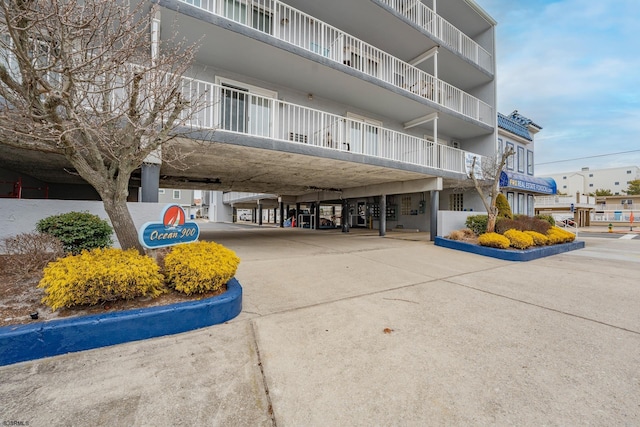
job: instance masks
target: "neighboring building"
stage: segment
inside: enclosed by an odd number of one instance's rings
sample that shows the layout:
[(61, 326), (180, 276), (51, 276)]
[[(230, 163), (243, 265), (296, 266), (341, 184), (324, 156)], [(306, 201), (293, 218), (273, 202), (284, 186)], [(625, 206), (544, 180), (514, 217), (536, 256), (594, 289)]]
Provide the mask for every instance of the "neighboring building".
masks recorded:
[(500, 186), (507, 199), (514, 214), (521, 214), (533, 216), (535, 212), (535, 196), (555, 194), (555, 183), (552, 179), (535, 177), (534, 162), (535, 150), (534, 137), (543, 128), (521, 114), (517, 110), (508, 115), (498, 114), (498, 152), (502, 155), (505, 151), (513, 150), (514, 155), (510, 156), (500, 177)]
[(597, 197), (597, 205), (592, 216), (593, 223), (610, 223), (617, 226), (630, 224), (631, 214), (633, 213), (635, 225), (640, 223), (640, 195), (620, 195), (616, 196), (609, 196)]
[[(294, 209), (299, 214), (304, 211), (311, 224), (335, 215), (351, 226), (379, 228), (381, 233), (392, 228), (435, 230), (439, 210), (483, 210), (478, 195), (456, 193), (462, 181), (467, 179), (468, 158), (494, 157), (497, 149), (495, 54), (495, 22), (474, 0), (400, 0), (289, 0), (285, 2), (270, 0), (155, 0), (159, 7), (150, 36), (155, 46), (162, 45), (162, 38), (176, 31), (200, 46), (192, 72), (184, 78), (184, 94), (208, 101), (189, 124), (197, 129), (198, 145), (183, 136), (173, 141), (188, 148), (183, 168), (144, 166), (132, 186), (141, 186), (142, 201), (153, 201), (157, 188), (215, 190), (231, 195), (244, 191), (272, 195), (258, 206), (276, 209), (280, 222)], [(234, 214), (218, 204), (219, 196), (208, 194), (208, 218), (228, 221)], [(49, 173), (32, 178), (49, 186), (50, 195), (57, 184)], [(13, 176), (33, 171), (11, 162)], [(223, 197), (225, 206), (256, 202)], [(526, 201), (516, 206), (529, 212), (528, 193), (523, 192)], [(530, 171), (525, 149), (524, 175)], [(49, 165), (50, 169), (63, 170), (65, 165)], [(520, 192), (514, 192), (514, 201), (519, 204)], [(521, 170), (519, 157), (513, 172)], [(528, 122), (529, 133), (537, 127)]]
[(601, 169), (592, 169), (585, 167), (578, 171), (550, 174), (550, 176), (556, 180), (558, 187), (558, 192), (568, 195), (583, 194), (588, 194), (595, 195), (596, 190), (609, 190), (614, 195), (624, 195), (631, 181), (640, 179), (640, 168), (636, 166), (621, 167)]
[(181, 206), (184, 210), (188, 218), (195, 218), (201, 216), (201, 207), (194, 195), (195, 191), (187, 189), (170, 189), (160, 188), (158, 191), (158, 203), (165, 204), (176, 204)]

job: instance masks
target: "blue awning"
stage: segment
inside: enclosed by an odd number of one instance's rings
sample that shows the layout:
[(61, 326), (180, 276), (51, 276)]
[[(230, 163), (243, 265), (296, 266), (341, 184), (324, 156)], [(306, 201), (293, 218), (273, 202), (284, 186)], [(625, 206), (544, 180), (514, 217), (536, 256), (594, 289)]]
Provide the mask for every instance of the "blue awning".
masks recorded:
[(500, 175), (500, 187), (514, 189), (522, 190), (533, 193), (546, 194), (552, 195), (557, 193), (557, 188), (555, 180), (551, 178), (541, 178), (504, 171)]

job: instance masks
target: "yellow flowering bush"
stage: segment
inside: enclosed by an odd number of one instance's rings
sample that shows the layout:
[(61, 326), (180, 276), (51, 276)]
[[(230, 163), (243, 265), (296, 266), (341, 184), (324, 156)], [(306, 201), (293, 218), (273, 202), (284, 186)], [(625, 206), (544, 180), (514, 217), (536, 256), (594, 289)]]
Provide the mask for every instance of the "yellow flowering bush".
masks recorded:
[(554, 244), (567, 243), (571, 242), (575, 240), (575, 234), (572, 233), (556, 226), (553, 226), (548, 230), (547, 235), (550, 244)]
[(523, 232), (532, 237), (535, 246), (543, 246), (549, 244), (549, 239), (546, 235), (539, 233), (535, 231), (528, 230)]
[(510, 241), (510, 246), (519, 249), (526, 249), (533, 246), (534, 242), (533, 238), (529, 235), (520, 230), (511, 229), (504, 232), (504, 236)]
[(45, 267), (43, 277), (37, 287), (44, 288), (45, 294), (42, 302), (55, 310), (62, 307), (70, 307), (80, 305), (93, 305), (106, 301), (111, 301), (119, 299), (131, 299), (141, 296), (147, 296), (156, 297), (166, 292), (163, 275), (159, 272), (159, 268), (152, 258), (140, 254), (134, 249), (124, 251), (120, 249), (108, 248), (104, 249), (83, 250), (81, 254), (62, 258), (50, 263)]
[(201, 241), (174, 246), (171, 251), (164, 259), (164, 269), (167, 282), (169, 286), (177, 291), (190, 295), (196, 293), (202, 293), (219, 290), (235, 275), (240, 260), (232, 250), (214, 242)]
[(492, 247), (494, 248), (505, 249), (509, 248), (510, 242), (508, 238), (504, 236), (497, 233), (485, 233), (480, 235), (478, 239), (478, 243), (483, 246)]

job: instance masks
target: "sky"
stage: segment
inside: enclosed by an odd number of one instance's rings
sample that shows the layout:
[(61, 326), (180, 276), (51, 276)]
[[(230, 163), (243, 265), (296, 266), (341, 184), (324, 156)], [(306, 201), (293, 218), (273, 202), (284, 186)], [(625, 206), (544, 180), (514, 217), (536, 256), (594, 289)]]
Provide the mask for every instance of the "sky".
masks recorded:
[(627, 166), (640, 166), (640, 0), (475, 0), (478, 4), (496, 20), (498, 101), (498, 111), (507, 115), (516, 110), (543, 128), (535, 137), (535, 171), (537, 175), (575, 171), (585, 167), (596, 169)]

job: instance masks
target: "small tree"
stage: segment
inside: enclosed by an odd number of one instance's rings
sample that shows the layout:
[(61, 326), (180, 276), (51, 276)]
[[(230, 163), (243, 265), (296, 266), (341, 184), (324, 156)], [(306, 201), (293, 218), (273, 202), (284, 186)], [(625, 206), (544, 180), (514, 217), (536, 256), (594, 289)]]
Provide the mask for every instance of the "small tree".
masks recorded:
[[(514, 148), (510, 147), (502, 153), (502, 155), (494, 162), (486, 161), (478, 168), (478, 158), (474, 157), (468, 176), (472, 179), (475, 188), (478, 193), (487, 212), (488, 217), (487, 228), (488, 233), (495, 231), (495, 227), (498, 211), (496, 204), (497, 199), (500, 192), (500, 175), (504, 168), (509, 157), (515, 154)], [(481, 172), (481, 177), (478, 176), (478, 172)]]
[(595, 196), (612, 196), (613, 194), (611, 190), (607, 189), (597, 189), (595, 192)]
[(629, 186), (627, 190), (626, 191), (627, 195), (640, 195), (640, 179), (636, 179), (629, 182)]
[[(193, 61), (194, 46), (184, 46), (173, 37), (161, 46), (152, 40), (152, 19), (156, 14), (146, 1), (133, 6), (128, 1), (112, 0), (6, 0), (0, 6), (0, 143), (16, 147), (64, 155), (78, 175), (95, 188), (102, 200), (122, 248), (135, 248), (142, 252), (134, 223), (126, 205), (130, 176), (151, 154), (156, 155), (175, 135), (176, 128), (190, 118), (185, 114), (188, 104), (183, 93), (182, 75)], [(168, 152), (164, 148), (161, 155), (165, 160)]]

